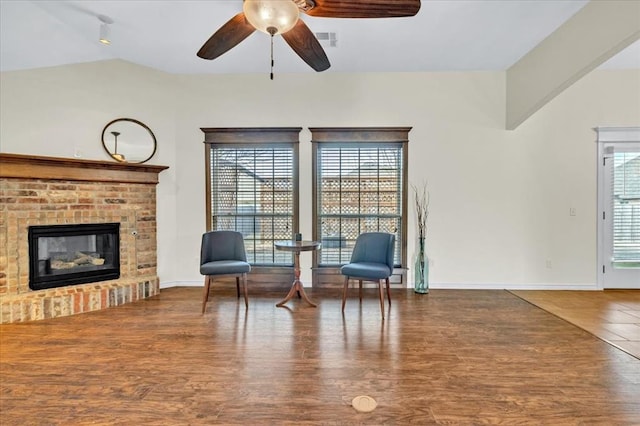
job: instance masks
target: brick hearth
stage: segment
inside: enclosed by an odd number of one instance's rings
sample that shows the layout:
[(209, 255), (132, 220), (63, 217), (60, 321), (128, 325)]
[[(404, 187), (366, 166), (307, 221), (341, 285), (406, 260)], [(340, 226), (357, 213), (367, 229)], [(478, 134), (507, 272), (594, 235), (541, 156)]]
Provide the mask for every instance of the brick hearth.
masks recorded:
[[(10, 323), (64, 316), (112, 307), (155, 295), (160, 291), (156, 265), (157, 250), (156, 241), (156, 187), (159, 173), (168, 167), (8, 154), (0, 154), (0, 323)], [(120, 222), (120, 252), (121, 272), (120, 279), (51, 289), (34, 291), (29, 288), (28, 227), (35, 225), (106, 223)]]

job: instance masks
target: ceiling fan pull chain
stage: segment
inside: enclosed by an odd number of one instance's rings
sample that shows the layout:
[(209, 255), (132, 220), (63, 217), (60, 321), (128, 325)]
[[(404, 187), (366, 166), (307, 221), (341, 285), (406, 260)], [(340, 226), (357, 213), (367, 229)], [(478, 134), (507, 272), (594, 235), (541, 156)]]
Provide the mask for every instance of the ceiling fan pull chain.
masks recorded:
[(271, 66), (270, 79), (272, 80), (274, 79), (273, 66), (274, 68), (273, 48), (273, 43), (274, 35), (278, 32), (277, 28), (273, 27), (268, 27), (267, 30), (271, 37)]
[(273, 35), (271, 35), (271, 66), (270, 79), (272, 80), (274, 79), (273, 66), (274, 68), (273, 50)]

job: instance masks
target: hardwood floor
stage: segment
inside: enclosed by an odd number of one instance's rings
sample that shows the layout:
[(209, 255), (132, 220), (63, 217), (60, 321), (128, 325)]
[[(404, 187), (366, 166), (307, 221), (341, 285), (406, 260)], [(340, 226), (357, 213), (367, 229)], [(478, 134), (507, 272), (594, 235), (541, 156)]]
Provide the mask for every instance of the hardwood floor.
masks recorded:
[[(506, 291), (482, 291), (432, 290), (429, 295), (416, 295), (410, 290), (392, 290), (392, 304), (381, 322), (377, 289), (366, 289), (360, 306), (355, 288), (351, 290), (343, 317), (339, 290), (312, 290), (308, 295), (319, 305), (315, 309), (296, 297), (283, 308), (274, 307), (289, 288), (280, 292), (250, 291), (248, 311), (232, 286), (227, 290), (214, 289), (205, 314), (201, 315), (201, 288), (171, 288), (150, 299), (97, 312), (30, 323), (0, 325), (0, 422), (4, 425), (150, 424), (155, 425), (263, 424), (392, 425), (415, 424), (457, 424), (640, 425), (640, 360)], [(358, 413), (350, 406), (353, 397), (369, 394), (379, 405), (372, 413)]]
[(545, 310), (585, 330), (631, 354), (640, 360), (640, 290), (609, 290), (605, 291), (512, 291), (512, 293)]

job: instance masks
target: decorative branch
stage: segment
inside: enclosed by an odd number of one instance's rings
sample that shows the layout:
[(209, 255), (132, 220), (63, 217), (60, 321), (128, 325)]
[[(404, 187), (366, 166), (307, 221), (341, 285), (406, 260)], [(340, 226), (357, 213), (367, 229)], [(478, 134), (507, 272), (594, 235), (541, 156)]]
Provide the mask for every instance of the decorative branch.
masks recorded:
[(430, 197), (427, 188), (427, 183), (425, 181), (419, 188), (418, 186), (411, 184), (412, 190), (414, 195), (418, 229), (419, 233), (419, 239), (422, 241), (426, 237), (427, 229), (427, 221), (429, 210), (428, 211)]

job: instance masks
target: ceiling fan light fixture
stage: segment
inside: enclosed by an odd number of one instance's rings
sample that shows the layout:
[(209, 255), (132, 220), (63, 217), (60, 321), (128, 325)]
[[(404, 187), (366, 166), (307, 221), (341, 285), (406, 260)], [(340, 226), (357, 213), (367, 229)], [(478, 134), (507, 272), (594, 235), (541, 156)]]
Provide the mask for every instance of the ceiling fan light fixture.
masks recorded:
[(248, 22), (258, 30), (270, 35), (274, 35), (274, 28), (276, 34), (282, 34), (292, 29), (296, 24), (299, 18), (299, 7), (291, 0), (244, 0), (243, 7), (244, 14)]

